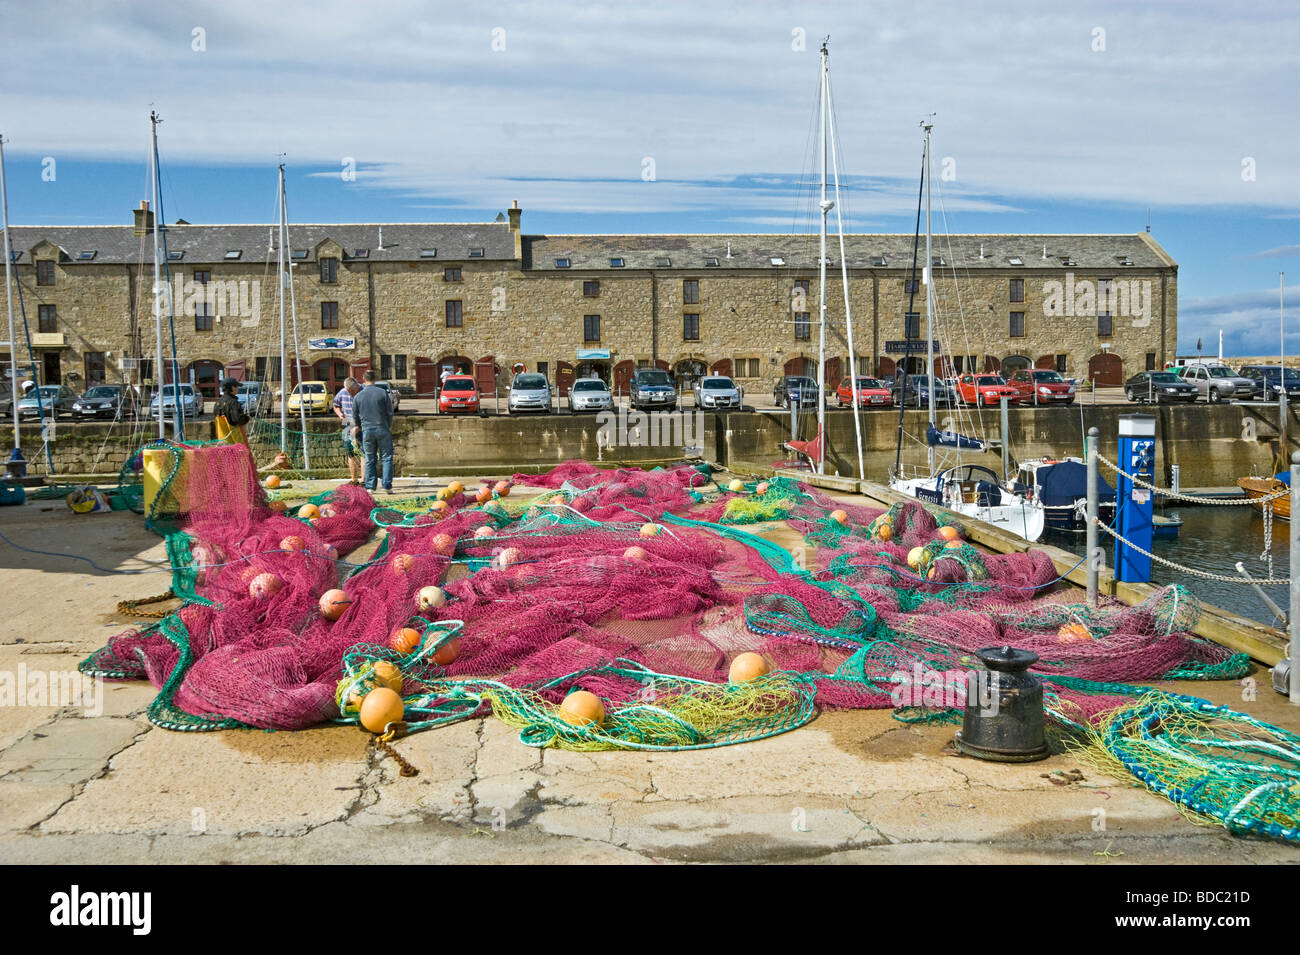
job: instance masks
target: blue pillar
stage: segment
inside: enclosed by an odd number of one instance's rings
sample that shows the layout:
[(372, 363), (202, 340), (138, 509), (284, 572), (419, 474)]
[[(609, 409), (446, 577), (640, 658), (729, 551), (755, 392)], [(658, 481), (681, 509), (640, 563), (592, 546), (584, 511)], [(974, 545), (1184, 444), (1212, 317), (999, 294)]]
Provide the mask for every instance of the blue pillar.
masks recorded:
[[(1155, 417), (1143, 414), (1119, 415), (1119, 464), (1122, 470), (1149, 483), (1154, 484)], [(1154, 492), (1133, 483), (1129, 478), (1119, 475), (1117, 483), (1117, 530), (1121, 536), (1146, 551), (1151, 551), (1154, 502)], [(1118, 581), (1149, 583), (1151, 575), (1151, 559), (1145, 555), (1117, 540), (1115, 544), (1115, 577)]]

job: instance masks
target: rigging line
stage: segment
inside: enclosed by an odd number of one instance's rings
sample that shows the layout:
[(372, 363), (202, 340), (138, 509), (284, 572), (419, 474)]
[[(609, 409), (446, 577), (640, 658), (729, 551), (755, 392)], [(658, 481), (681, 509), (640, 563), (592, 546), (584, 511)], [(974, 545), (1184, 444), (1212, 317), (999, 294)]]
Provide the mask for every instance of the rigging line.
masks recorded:
[[(953, 253), (951, 235), (946, 216), (946, 210), (944, 205), (942, 187), (939, 187), (938, 194), (941, 217), (943, 224), (949, 262), (949, 267), (952, 277), (957, 310), (961, 324), (963, 340), (966, 344), (968, 355), (970, 345), (969, 334), (961, 296), (961, 286), (956, 269), (956, 259)], [(982, 410), (977, 399), (975, 406), (975, 411), (970, 420), (982, 440), (986, 434)], [(950, 336), (949, 341), (949, 350), (950, 360), (952, 354)], [(962, 416), (959, 409), (958, 416), (959, 423)]]
[[(28, 353), (28, 359), (34, 380), (42, 376), (37, 374), (35, 357), (31, 339), (31, 335), (25, 308), (25, 298), (20, 277), (15, 273), (13, 284), (17, 292), (19, 306)], [(49, 447), (48, 432), (45, 421), (44, 404), (39, 389), (41, 384), (33, 384), (37, 399), (36, 403), (43, 436), (44, 450), (47, 463), (48, 475), (53, 476), (55, 472), (51, 451)], [(12, 262), (13, 251), (12, 242), (12, 230), (10, 230), (9, 245), (4, 254), (9, 255)], [(15, 377), (15, 388), (11, 390), (11, 397), (16, 403), (19, 398), (17, 387), (18, 382)], [(50, 409), (53, 413), (53, 404)]]
[[(171, 289), (170, 263), (167, 251), (167, 234), (160, 177), (161, 164), (155, 135), (153, 139), (153, 148), (157, 207), (154, 211), (162, 244), (162, 264), (165, 284), (168, 290), (168, 314), (172, 356), (171, 360), (174, 397), (176, 440), (184, 440), (184, 412), (176, 342), (175, 323), (175, 304)], [(164, 414), (163, 392), (160, 388), (159, 399), (159, 416)]]
[[(914, 235), (914, 242), (908, 307), (904, 317), (904, 342), (910, 342), (912, 338), (908, 334), (908, 316), (913, 312), (916, 290), (916, 260), (919, 242), (919, 232), (924, 191), (925, 169), (925, 155), (923, 150), (921, 165), (920, 184), (918, 188), (917, 214)], [(895, 468), (896, 473), (901, 472), (902, 441), (904, 433), (904, 417), (906, 408), (908, 376), (908, 359), (911, 357), (906, 344), (903, 359), (903, 373), (900, 393)]]
[[(816, 143), (815, 129), (820, 97), (820, 75), (813, 99), (813, 108), (808, 112), (809, 117), (805, 143), (805, 148), (797, 185), (796, 204), (791, 223), (791, 235), (804, 235), (803, 254), (806, 260), (814, 260), (812, 227), (814, 194), (811, 174), (813, 153)], [(800, 220), (805, 228), (799, 228)]]

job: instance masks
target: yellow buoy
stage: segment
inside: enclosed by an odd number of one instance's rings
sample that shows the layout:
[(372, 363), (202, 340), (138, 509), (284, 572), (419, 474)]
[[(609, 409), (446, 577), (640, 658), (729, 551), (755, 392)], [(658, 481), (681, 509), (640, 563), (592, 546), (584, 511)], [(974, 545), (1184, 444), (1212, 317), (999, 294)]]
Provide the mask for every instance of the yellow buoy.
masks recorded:
[(744, 652), (734, 658), (729, 669), (729, 680), (733, 683), (748, 682), (769, 672), (767, 661), (759, 654), (755, 652)]
[(368, 692), (362, 701), (359, 715), (361, 724), (370, 732), (378, 734), (384, 732), (388, 724), (401, 721), (404, 714), (404, 706), (401, 696), (390, 687), (380, 686)]
[(400, 694), (403, 684), (403, 679), (401, 671), (396, 665), (384, 660), (379, 660), (372, 666), (372, 673), (377, 683)]
[(605, 717), (604, 705), (596, 695), (584, 690), (576, 690), (566, 696), (559, 709), (560, 718), (571, 725), (580, 726), (603, 724)]

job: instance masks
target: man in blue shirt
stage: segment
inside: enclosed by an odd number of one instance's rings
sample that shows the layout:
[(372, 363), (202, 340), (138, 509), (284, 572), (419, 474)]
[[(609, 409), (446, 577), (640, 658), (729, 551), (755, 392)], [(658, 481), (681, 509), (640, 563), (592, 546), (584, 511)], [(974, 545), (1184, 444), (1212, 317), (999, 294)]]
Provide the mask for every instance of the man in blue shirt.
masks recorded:
[(372, 370), (368, 370), (363, 374), (364, 387), (353, 399), (353, 439), (359, 439), (365, 457), (364, 476), (364, 487), (373, 492), (376, 488), (376, 474), (382, 462), (382, 485), (386, 493), (392, 494), (392, 478), (393, 450), (391, 430), (392, 418), (391, 402), (387, 391), (376, 386), (377, 374)]
[(353, 441), (353, 398), (361, 389), (361, 384), (354, 378), (349, 376), (333, 399), (333, 410), (342, 423), (342, 441), (350, 475), (350, 483), (356, 485), (361, 483), (359, 476), (360, 464), (359, 443)]

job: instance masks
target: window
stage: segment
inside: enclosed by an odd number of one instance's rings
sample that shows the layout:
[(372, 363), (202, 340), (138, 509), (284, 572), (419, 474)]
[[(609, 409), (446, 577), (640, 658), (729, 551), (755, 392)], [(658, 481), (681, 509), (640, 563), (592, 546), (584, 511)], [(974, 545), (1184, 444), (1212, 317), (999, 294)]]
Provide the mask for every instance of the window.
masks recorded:
[(636, 359), (636, 366), (638, 369), (650, 367), (650, 359)]
[(447, 300), (445, 304), (445, 315), (446, 327), (451, 328), (458, 328), (463, 327), (463, 304), (461, 300)]
[(625, 260), (619, 256), (614, 258), (610, 258), (609, 263), (611, 268), (621, 268), (625, 267)]
[(38, 331), (41, 333), (53, 333), (57, 332), (57, 318), (56, 307), (53, 305), (39, 305), (38, 310)]
[(392, 356), (387, 354), (381, 354), (380, 359), (380, 378), (386, 381), (392, 378), (393, 374), (393, 365)]
[(106, 365), (104, 352), (85, 352), (84, 357), (84, 371), (86, 384), (106, 382)]
[(1009, 336), (1013, 338), (1025, 337), (1025, 312), (1010, 312), (1010, 323)]
[(1098, 316), (1098, 337), (1110, 337), (1113, 333), (1113, 323), (1110, 313), (1100, 313)]
[(193, 274), (193, 280), (195, 284), (202, 285), (206, 285), (210, 283), (211, 279), (211, 274), (209, 270), (196, 270)]
[(352, 256), (354, 258), (368, 258), (369, 251), (368, 247), (364, 249), (355, 249)]
[(38, 260), (37, 265), (37, 286), (51, 286), (55, 284), (54, 269), (55, 264), (53, 260)]
[(600, 342), (600, 316), (597, 314), (584, 315), (583, 334), (585, 343)]
[(462, 282), (462, 271), (461, 267), (446, 267), (444, 270), (444, 282)]
[(1023, 258), (1017, 256), (1008, 258), (1008, 263), (1013, 266), (1023, 266), (1024, 264)]
[(333, 284), (337, 282), (337, 275), (338, 259), (335, 257), (323, 257), (320, 261), (320, 282), (326, 284)]
[(397, 379), (407, 379), (407, 355), (395, 355), (393, 358), (394, 365), (393, 372), (393, 377)]
[(806, 312), (797, 312), (794, 317), (795, 335), (794, 333), (795, 340), (801, 340), (805, 341), (810, 340), (811, 323), (810, 320), (810, 313)]
[(185, 253), (183, 249), (178, 251), (169, 251), (167, 256), (170, 261), (178, 261), (182, 259)]
[(558, 258), (554, 260), (556, 269), (566, 269), (571, 267), (571, 260), (568, 258)]
[(583, 293), (584, 297), (598, 297), (600, 293), (600, 284), (599, 280), (585, 280), (583, 283)]
[(698, 341), (700, 338), (700, 326), (699, 315), (696, 313), (686, 313), (683, 317), (683, 338), (687, 341)]
[(905, 313), (905, 339), (918, 339), (920, 336), (920, 317), (919, 313), (913, 312)]
[(658, 257), (654, 260), (656, 268), (671, 268), (671, 257)]
[(1024, 279), (1009, 279), (1009, 300), (1013, 303), (1020, 303), (1025, 301), (1024, 294)]
[(918, 293), (920, 284), (919, 279), (906, 279), (904, 282), (904, 294), (909, 294)]
[(278, 357), (257, 357), (255, 363), (255, 376), (258, 381), (280, 382), (280, 361)]
[(713, 268), (720, 267), (720, 260), (716, 257), (707, 257), (705, 260), (706, 267)]
[(756, 358), (733, 358), (733, 377), (740, 378), (758, 378), (760, 375), (760, 361)]
[(309, 250), (291, 250), (291, 259), (300, 260), (306, 260), (310, 254)]
[(483, 247), (475, 247), (468, 250), (469, 257), (474, 258), (481, 258), (485, 257), (485, 251)]
[(85, 250), (77, 252), (77, 261), (92, 261), (96, 256), (97, 252), (94, 250)]
[(1056, 354), (1056, 370), (1063, 375), (1066, 371), (1067, 365), (1067, 354)]
[(213, 331), (213, 304), (207, 301), (195, 302), (195, 331)]
[(786, 264), (784, 258), (779, 256), (771, 256), (769, 259), (771, 265), (775, 267), (780, 267)]
[(436, 248), (422, 248), (419, 254), (421, 258), (436, 258), (437, 252)]
[(683, 280), (683, 304), (699, 304), (699, 280)]
[(1145, 356), (1145, 370), (1150, 371), (1156, 370), (1156, 352), (1147, 352)]
[(338, 302), (321, 302), (321, 329), (339, 329)]
[(536, 372), (544, 377), (548, 377), (549, 373), (549, 362), (542, 361), (538, 362), (537, 361)]
[(242, 250), (227, 250), (224, 255), (224, 260), (237, 260), (241, 258), (242, 254)]

